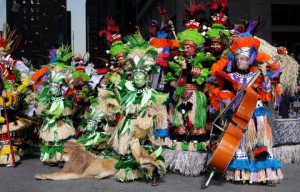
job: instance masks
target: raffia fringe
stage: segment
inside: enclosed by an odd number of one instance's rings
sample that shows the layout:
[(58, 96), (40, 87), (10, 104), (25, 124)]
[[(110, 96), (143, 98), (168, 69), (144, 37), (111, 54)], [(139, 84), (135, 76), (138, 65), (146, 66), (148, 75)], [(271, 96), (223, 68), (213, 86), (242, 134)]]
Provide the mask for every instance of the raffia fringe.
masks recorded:
[[(73, 126), (64, 122), (65, 121), (60, 120), (56, 123), (58, 124), (57, 132), (58, 140), (62, 140), (68, 138), (70, 136), (75, 134), (75, 130)], [(40, 133), (40, 137), (45, 141), (53, 141), (55, 140), (54, 135), (54, 129), (53, 127), (49, 130), (41, 131)]]
[[(280, 83), (282, 90), (292, 96), (294, 96), (296, 92), (297, 81), (298, 73), (298, 64), (296, 60), (292, 57), (288, 55), (282, 57), (282, 61), (280, 64), (282, 67), (282, 72), (280, 76)], [(260, 47), (259, 51), (263, 52), (271, 56), (273, 56), (278, 55), (277, 50), (277, 48), (273, 46), (266, 41), (257, 37), (254, 38), (257, 38), (260, 42)]]
[(225, 175), (225, 179), (228, 181), (243, 181), (245, 183), (247, 181), (249, 181), (250, 177), (250, 172), (245, 170), (227, 170)]
[[(10, 164), (12, 163), (12, 159), (11, 154), (7, 155), (0, 155), (0, 163), (1, 165)], [(20, 159), (20, 157), (15, 153), (14, 157), (15, 155), (15, 162), (18, 162)]]
[(164, 157), (166, 166), (168, 170), (175, 172), (179, 172), (184, 175), (191, 176), (199, 176), (204, 170), (204, 166), (206, 158), (206, 153), (195, 152), (185, 151), (180, 151), (174, 150), (164, 149), (162, 155)]
[(120, 169), (116, 174), (116, 179), (122, 182), (134, 181), (135, 180), (142, 177), (142, 175), (138, 170), (134, 170), (130, 169), (126, 175), (126, 173), (125, 169)]
[(291, 145), (276, 147), (273, 148), (273, 153), (274, 157), (278, 159), (278, 160), (284, 164), (299, 163), (300, 161), (300, 144), (296, 145)]
[[(25, 121), (19, 120), (15, 121), (17, 122), (10, 122), (9, 124), (9, 128), (10, 132), (16, 131), (26, 127), (28, 125)], [(5, 124), (1, 126), (3, 127), (1, 128), (0, 126), (0, 134), (5, 133), (7, 133), (7, 126)]]

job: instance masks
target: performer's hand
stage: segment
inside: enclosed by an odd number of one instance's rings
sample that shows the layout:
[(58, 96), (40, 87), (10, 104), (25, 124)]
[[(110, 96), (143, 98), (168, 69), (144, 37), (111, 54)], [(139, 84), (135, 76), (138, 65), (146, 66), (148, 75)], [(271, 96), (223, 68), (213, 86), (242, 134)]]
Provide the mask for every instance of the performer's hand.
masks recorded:
[(265, 76), (267, 75), (267, 70), (266, 69), (267, 63), (262, 63), (264, 64), (258, 65), (258, 67), (264, 77)]
[(200, 68), (192, 67), (191, 74), (193, 77), (198, 78), (199, 77), (201, 73), (201, 69)]
[(187, 67), (187, 65), (185, 61), (184, 61), (182, 65), (182, 69), (186, 69)]
[(229, 98), (225, 98), (227, 99), (223, 99), (223, 101), (225, 105), (225, 107), (229, 106), (232, 100)]
[(176, 81), (172, 81), (171, 83), (170, 81), (170, 85), (173, 87), (176, 87), (177, 86), (177, 82)]
[(6, 91), (3, 91), (2, 93), (2, 97), (6, 98), (7, 94), (6, 95)]
[(13, 66), (14, 62), (15, 61), (11, 58), (9, 58), (8, 61), (9, 66)]

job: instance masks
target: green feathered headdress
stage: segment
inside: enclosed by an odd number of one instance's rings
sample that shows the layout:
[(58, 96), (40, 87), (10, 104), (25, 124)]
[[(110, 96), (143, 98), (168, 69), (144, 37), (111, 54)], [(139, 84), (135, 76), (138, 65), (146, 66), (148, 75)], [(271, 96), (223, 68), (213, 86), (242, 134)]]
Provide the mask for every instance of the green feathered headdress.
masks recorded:
[(116, 55), (120, 53), (125, 53), (123, 54), (127, 55), (129, 51), (129, 49), (128, 45), (125, 44), (121, 41), (118, 41), (114, 42), (111, 46), (111, 48), (109, 52), (110, 52), (111, 57), (115, 57)]
[(68, 86), (67, 85), (69, 84), (66, 81), (67, 76), (63, 72), (59, 71), (58, 72), (54, 70), (51, 70), (50, 75), (50, 82), (48, 83), (52, 84), (50, 83), (54, 84), (53, 83), (55, 84)]
[(220, 33), (221, 31), (224, 35), (225, 34), (228, 38), (230, 35), (228, 31), (226, 31), (224, 26), (220, 24), (213, 24), (209, 30), (208, 30), (206, 34), (208, 39), (215, 38), (220, 39), (221, 37), (220, 38)]
[(56, 54), (56, 58), (57, 56), (56, 62), (67, 64), (67, 60), (68, 61), (74, 56), (76, 55), (72, 52), (71, 51), (71, 46), (66, 45), (62, 45), (61, 47), (57, 49)]
[(90, 78), (85, 72), (81, 71), (75, 71), (72, 76), (74, 80), (75, 79), (81, 79), (85, 82), (89, 82), (90, 80)]
[(51, 57), (50, 63), (47, 65), (42, 66), (42, 67), (46, 67), (50, 68), (55, 67), (59, 67), (66, 70), (70, 70), (74, 71), (74, 67), (68, 65), (68, 61), (71, 60), (72, 57), (76, 55), (72, 52), (71, 51), (71, 47), (67, 45), (62, 45), (61, 47), (56, 50), (55, 55), (52, 59)]
[(128, 44), (131, 47), (129, 48), (133, 48), (137, 47), (141, 49), (144, 49), (150, 46), (148, 42), (144, 39), (139, 31), (136, 32), (136, 33), (128, 35), (125, 36), (124, 39)]
[(155, 60), (158, 54), (155, 48), (151, 46), (150, 45), (147, 41), (146, 42), (138, 30), (135, 34), (129, 35), (123, 38), (127, 40), (130, 47), (131, 48), (129, 54), (127, 55), (125, 63), (126, 63), (126, 67), (128, 67), (127, 71), (140, 70), (146, 71), (146, 72), (150, 71), (155, 64), (156, 62)]
[(187, 29), (183, 31), (178, 33), (178, 39), (181, 44), (185, 41), (192, 41), (198, 46), (204, 43), (205, 41), (204, 37), (196, 30), (198, 29)]

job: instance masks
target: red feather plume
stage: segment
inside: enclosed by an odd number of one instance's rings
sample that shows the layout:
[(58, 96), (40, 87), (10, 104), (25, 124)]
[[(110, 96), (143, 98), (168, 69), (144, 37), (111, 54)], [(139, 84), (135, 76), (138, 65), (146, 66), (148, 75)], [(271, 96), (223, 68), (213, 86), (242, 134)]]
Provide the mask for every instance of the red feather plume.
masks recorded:
[(205, 10), (205, 6), (200, 4), (198, 4), (196, 5), (194, 0), (191, 0), (190, 3), (190, 7), (186, 6), (188, 5), (184, 5), (185, 7), (184, 12), (187, 20), (188, 19), (195, 19), (197, 15), (198, 14), (204, 11)]
[[(99, 36), (102, 37), (103, 35), (107, 37), (106, 38), (109, 43), (113, 43), (115, 39), (114, 39), (113, 35), (121, 33), (120, 32), (120, 30), (117, 24), (111, 17), (107, 17), (105, 21), (105, 22), (107, 26), (105, 30), (101, 30), (99, 33)], [(120, 38), (121, 37), (118, 37), (118, 41)]]
[(227, 0), (215, 0), (214, 2), (210, 2), (204, 5), (210, 9), (210, 11), (216, 11), (218, 9), (222, 10), (222, 11), (227, 8)]

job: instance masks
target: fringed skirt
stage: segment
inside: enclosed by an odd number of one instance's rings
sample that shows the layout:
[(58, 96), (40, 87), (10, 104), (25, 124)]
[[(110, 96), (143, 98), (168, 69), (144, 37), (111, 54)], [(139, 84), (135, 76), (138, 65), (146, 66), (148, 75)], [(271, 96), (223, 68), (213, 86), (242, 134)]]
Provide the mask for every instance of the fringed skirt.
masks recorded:
[(200, 151), (206, 148), (206, 142), (209, 137), (208, 132), (206, 128), (207, 100), (205, 94), (198, 89), (194, 88), (197, 85), (189, 86), (187, 85), (184, 96), (180, 97), (176, 106), (174, 110), (173, 123), (173, 128), (171, 133), (171, 137), (170, 137), (172, 141), (169, 146), (172, 149), (187, 151)]
[[(255, 110), (253, 118), (249, 121), (248, 127), (241, 140), (239, 146), (239, 148), (236, 152), (227, 169), (225, 176), (226, 180), (247, 182), (252, 183), (265, 183), (269, 181), (277, 182), (283, 179), (283, 175), (281, 170), (282, 164), (273, 156), (272, 151), (272, 132), (270, 127), (267, 121), (267, 112), (260, 107)], [(265, 158), (258, 158), (257, 154), (254, 154), (254, 150), (256, 145), (262, 145), (266, 147), (267, 151), (264, 152), (269, 155)]]

